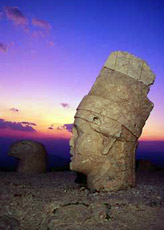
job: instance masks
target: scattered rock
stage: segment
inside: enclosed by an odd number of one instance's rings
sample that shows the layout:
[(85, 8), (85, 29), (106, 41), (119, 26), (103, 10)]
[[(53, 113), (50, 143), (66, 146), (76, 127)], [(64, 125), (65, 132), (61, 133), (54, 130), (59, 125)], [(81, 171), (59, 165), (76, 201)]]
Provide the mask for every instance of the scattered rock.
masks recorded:
[(53, 214), (54, 212), (54, 217), (51, 221), (50, 226), (53, 225), (71, 224), (81, 224), (85, 223), (89, 220), (90, 220), (92, 216), (89, 207), (89, 205), (85, 203), (75, 202), (77, 203), (69, 203), (59, 207), (59, 208), (54, 209)]
[(14, 218), (6, 216), (2, 216), (1, 218), (0, 216), (0, 230), (20, 230), (20, 225), (19, 221)]
[(141, 171), (137, 173), (137, 186), (131, 189), (114, 192), (98, 192), (89, 190), (74, 183), (76, 176), (74, 172), (49, 172), (45, 174), (33, 174), (33, 175), (13, 173), (8, 173), (0, 172), (0, 216), (14, 217), (20, 224), (20, 230), (84, 230), (82, 229), (90, 230), (125, 230), (158, 229), (162, 230), (163, 226), (164, 206), (164, 172), (157, 173), (148, 172), (146, 173)]
[(107, 203), (101, 204), (103, 203), (98, 202), (100, 203), (95, 203), (91, 204), (91, 209), (93, 214), (96, 221), (97, 222), (103, 223), (110, 220), (111, 216), (110, 218), (110, 213), (111, 205)]

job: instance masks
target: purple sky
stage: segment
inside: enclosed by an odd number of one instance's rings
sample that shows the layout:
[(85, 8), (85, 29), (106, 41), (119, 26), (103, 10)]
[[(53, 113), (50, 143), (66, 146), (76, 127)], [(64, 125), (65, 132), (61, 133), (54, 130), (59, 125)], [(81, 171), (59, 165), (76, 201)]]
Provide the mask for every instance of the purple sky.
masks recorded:
[[(0, 86), (0, 117), (4, 123), (8, 122), (8, 128), (1, 128), (1, 136), (17, 131), (12, 129), (14, 121), (20, 127), (19, 131), (23, 132), (22, 129), (27, 130), (28, 135), (31, 127), (31, 135), (45, 134), (50, 136), (63, 137), (69, 138), (70, 132), (64, 124), (68, 125), (72, 123), (76, 108), (83, 96), (87, 94), (109, 54), (113, 51), (120, 50), (127, 51), (147, 61), (151, 68), (156, 73), (156, 81), (149, 94), (149, 98), (154, 102), (155, 106), (143, 132), (142, 138), (148, 140), (164, 140), (164, 124), (163, 120), (164, 114), (164, 96), (163, 92), (164, 82), (164, 47), (163, 43), (164, 39), (164, 0), (93, 0), (48, 0), (50, 1), (1, 0), (0, 5), (0, 77), (1, 81)], [(32, 125), (34, 122), (36, 126)]]

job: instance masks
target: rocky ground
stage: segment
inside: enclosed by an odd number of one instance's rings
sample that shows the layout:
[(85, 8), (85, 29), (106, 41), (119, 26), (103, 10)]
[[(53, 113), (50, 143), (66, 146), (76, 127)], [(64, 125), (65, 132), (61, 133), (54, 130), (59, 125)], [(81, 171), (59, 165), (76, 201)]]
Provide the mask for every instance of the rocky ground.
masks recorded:
[(76, 174), (72, 172), (51, 172), (44, 174), (27, 176), (8, 172), (0, 172), (0, 230), (15, 230), (19, 229), (24, 230), (106, 230), (113, 230), (164, 230), (164, 171), (160, 170), (154, 171), (141, 171), (136, 174), (137, 186), (126, 191), (99, 193), (94, 191), (90, 191), (83, 186), (75, 183)]

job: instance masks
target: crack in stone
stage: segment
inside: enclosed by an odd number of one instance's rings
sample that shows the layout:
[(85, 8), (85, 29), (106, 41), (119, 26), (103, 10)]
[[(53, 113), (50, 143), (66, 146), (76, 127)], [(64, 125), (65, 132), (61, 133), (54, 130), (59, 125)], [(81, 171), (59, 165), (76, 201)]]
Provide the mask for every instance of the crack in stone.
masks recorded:
[[(99, 115), (100, 116), (111, 119), (112, 120), (116, 122), (126, 129), (127, 130), (136, 138), (139, 138), (133, 133), (132, 132), (132, 131), (127, 128), (127, 127), (116, 120), (108, 116), (108, 117), (101, 114), (99, 114), (95, 112), (94, 113)], [(75, 118), (79, 118), (87, 122), (89, 122), (94, 123), (91, 121), (87, 120), (84, 118), (78, 117), (80, 116), (75, 115)], [(93, 114), (93, 112), (89, 110), (85, 109), (79, 109), (77, 110), (81, 110), (89, 112), (92, 114)], [(100, 121), (101, 123), (101, 118)]]
[(74, 205), (83, 205), (87, 207), (89, 207), (89, 204), (82, 202), (77, 202), (79, 201), (76, 202), (72, 202), (61, 205), (60, 205), (53, 210), (53, 214), (55, 214), (58, 209), (69, 206)]

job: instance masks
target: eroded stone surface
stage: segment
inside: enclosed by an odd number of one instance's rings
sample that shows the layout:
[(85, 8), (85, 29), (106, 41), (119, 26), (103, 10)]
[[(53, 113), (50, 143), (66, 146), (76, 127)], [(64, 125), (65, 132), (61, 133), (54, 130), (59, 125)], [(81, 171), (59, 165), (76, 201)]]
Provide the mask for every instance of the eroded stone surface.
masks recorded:
[(17, 172), (22, 173), (42, 173), (46, 172), (46, 150), (43, 145), (37, 142), (30, 140), (21, 140), (21, 141), (14, 142), (10, 148), (8, 155), (20, 159), (19, 162), (17, 169)]
[(143, 60), (127, 52), (115, 51), (117, 52), (112, 52), (108, 59), (107, 60), (104, 66), (112, 70), (118, 71), (118, 72), (126, 74), (131, 77), (142, 82), (147, 85), (149, 85), (153, 84), (155, 77), (154, 73), (151, 71), (149, 65)]
[(20, 230), (20, 225), (19, 221), (14, 218), (6, 216), (2, 216), (1, 218), (0, 216), (0, 230)]
[(73, 135), (70, 141), (72, 160), (70, 167), (73, 171), (77, 171), (87, 175), (87, 179), (88, 187), (97, 190), (117, 190), (126, 188), (135, 185), (135, 152), (137, 144), (137, 141), (142, 132), (142, 129), (153, 107), (153, 103), (147, 98), (150, 86), (153, 82), (155, 76), (150, 69), (146, 62), (126, 52), (118, 52), (120, 51), (112, 53), (106, 62), (90, 91), (82, 100), (77, 109), (75, 116), (73, 131)]
[(164, 171), (153, 172), (147, 171), (142, 172), (139, 170), (137, 174), (137, 186), (134, 188), (126, 190), (114, 192), (107, 192), (103, 193), (89, 190), (74, 183), (77, 174), (73, 172), (49, 172), (45, 174), (34, 174), (32, 175), (24, 174), (0, 172), (0, 217), (8, 216), (8, 217), (16, 219), (19, 221), (21, 230), (74, 230), (125, 230), (157, 229), (155, 230), (163, 229), (164, 203)]
[(74, 203), (68, 203), (53, 210), (53, 214), (54, 214), (51, 219), (49, 225), (49, 229), (55, 229), (55, 226), (61, 226), (65, 225), (76, 226), (82, 226), (85, 224), (87, 225), (91, 225), (95, 223), (103, 223), (108, 221), (109, 219), (111, 206), (107, 203), (105, 203), (95, 202), (91, 204), (82, 202), (76, 202)]

